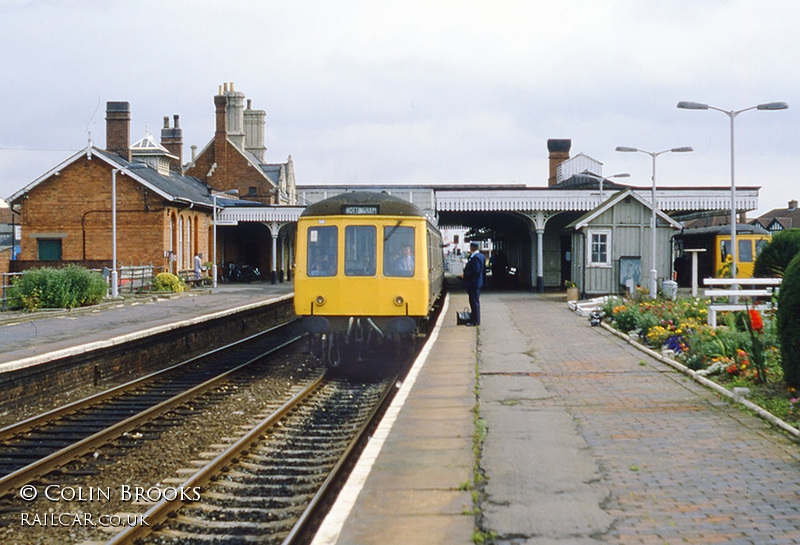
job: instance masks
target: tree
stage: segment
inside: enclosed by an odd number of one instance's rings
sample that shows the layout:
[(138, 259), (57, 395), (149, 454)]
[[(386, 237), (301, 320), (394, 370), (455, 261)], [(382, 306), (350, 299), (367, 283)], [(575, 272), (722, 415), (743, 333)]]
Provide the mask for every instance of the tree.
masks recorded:
[(791, 261), (800, 251), (800, 229), (792, 229), (782, 231), (774, 235), (770, 243), (761, 251), (755, 260), (753, 277), (782, 277), (785, 270)]
[(778, 307), (776, 315), (776, 323), (781, 346), (781, 354), (784, 379), (788, 385), (796, 387), (800, 386), (800, 252), (793, 259), (785, 270), (778, 298)]

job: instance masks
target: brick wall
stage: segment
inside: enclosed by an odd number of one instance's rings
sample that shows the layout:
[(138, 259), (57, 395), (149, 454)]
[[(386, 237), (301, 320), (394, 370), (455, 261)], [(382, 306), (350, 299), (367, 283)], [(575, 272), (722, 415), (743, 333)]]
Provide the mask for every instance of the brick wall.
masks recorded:
[(229, 342), (233, 342), (288, 320), (294, 316), (293, 302), (289, 301), (268, 304), (237, 314), (105, 349), (43, 364), (30, 368), (0, 374), (0, 397), (8, 401), (8, 409), (15, 409), (43, 399), (57, 399), (61, 392), (94, 385), (106, 388), (163, 368)]
[[(21, 260), (38, 260), (38, 238), (61, 238), (63, 260), (106, 260), (112, 257), (111, 167), (98, 159), (90, 160), (83, 157), (51, 178), (34, 187), (23, 201)], [(183, 260), (181, 268), (188, 268), (195, 252), (209, 253), (208, 227), (211, 223), (211, 213), (168, 206), (165, 200), (124, 174), (117, 174), (117, 254), (121, 265), (152, 265), (159, 268), (168, 264), (167, 251), (176, 249), (177, 237), (170, 230), (171, 221), (183, 221), (185, 226), (191, 221), (193, 234), (191, 248), (186, 248), (191, 254)]]
[[(221, 149), (226, 150), (221, 158), (213, 145), (209, 147), (195, 159), (195, 165), (187, 170), (186, 174), (203, 180), (218, 191), (226, 191), (234, 189), (239, 190), (239, 197), (272, 205), (274, 201), (274, 188), (264, 176), (261, 171), (252, 165), (238, 149), (226, 139)], [(256, 197), (250, 196), (250, 187), (256, 187)], [(211, 176), (207, 176), (215, 162), (217, 165)]]
[[(11, 254), (11, 247), (1, 250), (0, 251), (0, 274), (10, 272), (10, 268), (9, 266)], [(2, 282), (0, 282), (0, 285), (2, 285)]]

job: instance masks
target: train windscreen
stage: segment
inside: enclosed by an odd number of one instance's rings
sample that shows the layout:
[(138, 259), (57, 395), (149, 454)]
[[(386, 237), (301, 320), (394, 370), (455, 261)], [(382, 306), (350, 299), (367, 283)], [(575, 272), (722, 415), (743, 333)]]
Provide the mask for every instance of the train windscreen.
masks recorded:
[(415, 231), (414, 227), (395, 225), (395, 226), (384, 226), (383, 275), (391, 277), (413, 277), (415, 270), (415, 254), (414, 249)]
[(345, 259), (344, 268), (346, 276), (374, 276), (376, 272), (376, 246), (377, 230), (375, 226), (350, 225), (345, 227), (345, 244), (344, 257)]
[(338, 228), (335, 226), (315, 226), (308, 229), (307, 252), (307, 262), (308, 276), (313, 277), (324, 277), (335, 276), (337, 273), (338, 249), (337, 245), (338, 233)]

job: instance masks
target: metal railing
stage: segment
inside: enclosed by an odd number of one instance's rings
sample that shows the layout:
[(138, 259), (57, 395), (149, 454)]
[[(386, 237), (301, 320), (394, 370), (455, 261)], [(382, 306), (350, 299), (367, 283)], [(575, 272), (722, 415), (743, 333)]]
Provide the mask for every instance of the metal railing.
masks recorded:
[(154, 265), (142, 265), (138, 266), (122, 266), (119, 270), (119, 289), (120, 293), (125, 292), (134, 293), (145, 288), (149, 288), (152, 284), (156, 271)]
[(23, 273), (0, 273), (0, 308), (5, 311), (8, 307), (8, 303), (10, 298), (10, 290), (15, 278), (20, 277)]

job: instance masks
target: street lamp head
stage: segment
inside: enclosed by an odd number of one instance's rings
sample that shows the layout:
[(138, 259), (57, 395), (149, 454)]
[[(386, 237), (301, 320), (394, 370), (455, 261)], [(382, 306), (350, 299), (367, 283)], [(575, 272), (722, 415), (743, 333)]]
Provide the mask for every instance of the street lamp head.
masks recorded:
[(759, 110), (781, 110), (788, 109), (788, 104), (784, 102), (773, 102), (771, 103), (767, 103), (758, 105), (757, 108)]
[(673, 148), (669, 151), (671, 152), (679, 152), (677, 153), (684, 152), (690, 152), (694, 151), (692, 147), (689, 146)]
[(706, 110), (710, 108), (708, 104), (686, 101), (682, 101), (677, 104), (677, 108), (681, 109), (702, 110)]
[(628, 173), (618, 173), (620, 174), (615, 174), (608, 177), (610, 178), (626, 178), (630, 177), (630, 174)]
[(640, 150), (637, 148), (628, 147), (622, 146), (618, 146), (614, 149), (618, 152), (637, 152)]

